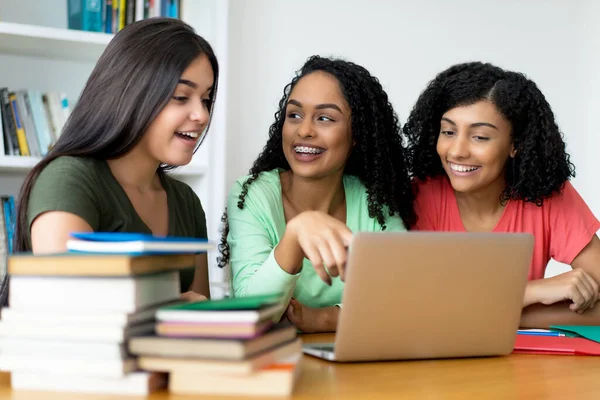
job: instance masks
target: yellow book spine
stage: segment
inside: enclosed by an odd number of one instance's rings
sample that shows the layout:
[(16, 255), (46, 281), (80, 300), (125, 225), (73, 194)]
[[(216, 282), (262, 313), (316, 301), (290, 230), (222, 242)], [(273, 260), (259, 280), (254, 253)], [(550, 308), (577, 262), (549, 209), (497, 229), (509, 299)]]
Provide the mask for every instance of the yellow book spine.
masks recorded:
[[(127, 8), (126, 4), (126, 0), (117, 0), (115, 1), (119, 1), (119, 30), (123, 29), (124, 28), (126, 24)], [(133, 0), (128, 0), (131, 1)]]
[(16, 96), (14, 93), (9, 94), (9, 98), (13, 113), (13, 117), (15, 124), (17, 135), (17, 140), (20, 152), (22, 156), (30, 156), (29, 148), (27, 141), (20, 114), (19, 113), (17, 105)]

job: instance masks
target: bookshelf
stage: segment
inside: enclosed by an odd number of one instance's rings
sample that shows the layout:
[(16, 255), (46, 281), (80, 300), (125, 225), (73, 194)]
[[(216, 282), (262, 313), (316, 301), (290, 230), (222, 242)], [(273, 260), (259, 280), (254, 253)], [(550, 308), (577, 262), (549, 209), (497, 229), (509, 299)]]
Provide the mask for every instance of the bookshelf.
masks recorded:
[[(31, 89), (43, 91), (60, 91), (66, 93), (72, 110), (82, 89), (98, 58), (114, 35), (66, 29), (67, 25), (67, 0), (45, 0), (43, 8), (37, 0), (0, 1), (0, 87), (8, 87), (12, 90)], [(220, 64), (219, 92), (209, 134), (189, 165), (170, 171), (170, 175), (190, 185), (200, 198), (206, 213), (210, 240), (218, 240), (221, 215), (224, 209), (226, 192), (224, 159), (226, 138), (226, 124), (225, 115), (227, 91), (226, 79), (227, 65), (228, 0), (181, 0), (181, 19), (188, 23), (213, 46)], [(24, 177), (41, 158), (33, 157), (0, 155), (0, 194), (17, 195)], [(222, 286), (223, 272), (216, 267), (215, 254), (209, 254), (210, 279), (214, 282), (217, 290)]]
[(78, 31), (58, 28), (8, 22), (0, 22), (0, 53), (27, 56), (54, 58), (64, 60), (71, 60), (95, 62), (114, 35), (110, 34)]
[(35, 157), (13, 156), (2, 155), (0, 158), (0, 172), (7, 172), (26, 173), (42, 159), (39, 157)]

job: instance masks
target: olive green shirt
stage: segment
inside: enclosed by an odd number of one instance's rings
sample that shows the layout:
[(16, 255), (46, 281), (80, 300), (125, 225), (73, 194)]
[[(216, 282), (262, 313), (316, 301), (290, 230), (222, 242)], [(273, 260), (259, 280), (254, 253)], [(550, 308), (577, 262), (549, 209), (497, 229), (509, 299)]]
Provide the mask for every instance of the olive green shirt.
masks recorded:
[[(62, 211), (74, 214), (85, 220), (95, 232), (108, 232), (153, 233), (138, 214), (125, 191), (113, 175), (106, 161), (91, 158), (63, 156), (52, 161), (42, 171), (33, 185), (28, 204), (27, 215), (29, 230), (34, 219), (42, 213), (50, 211)], [(161, 172), (161, 182), (167, 195), (169, 220), (168, 235), (203, 238), (207, 238), (206, 217), (199, 198), (188, 185)], [(193, 268), (181, 272), (181, 291), (188, 291), (193, 281), (194, 270)]]

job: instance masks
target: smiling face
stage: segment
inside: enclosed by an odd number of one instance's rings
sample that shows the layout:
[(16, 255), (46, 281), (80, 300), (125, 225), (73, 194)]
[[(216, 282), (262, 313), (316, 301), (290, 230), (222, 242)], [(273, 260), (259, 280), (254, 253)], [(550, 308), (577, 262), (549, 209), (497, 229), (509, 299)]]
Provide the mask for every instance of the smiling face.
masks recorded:
[(299, 80), (290, 94), (285, 113), (285, 118), (283, 126), (283, 150), (286, 158), (294, 174), (307, 178), (316, 179), (342, 172), (347, 161), (352, 147), (351, 122), (351, 111), (347, 102), (341, 92), (338, 81), (331, 75), (323, 72), (317, 71), (304, 76)]
[(502, 191), (505, 186), (505, 168), (508, 158), (516, 156), (511, 136), (511, 124), (498, 111), (490, 101), (480, 101), (472, 105), (456, 107), (448, 111), (442, 116), (440, 133), (437, 143), (437, 151), (443, 166), (455, 191), (463, 193), (474, 193), (488, 190), (493, 187)]
[(194, 60), (185, 70), (181, 76), (179, 82), (171, 99), (152, 122), (140, 142), (140, 147), (157, 162), (172, 165), (187, 165), (191, 160), (195, 149), (210, 119), (210, 96), (214, 80), (213, 70), (207, 56), (201, 55)]

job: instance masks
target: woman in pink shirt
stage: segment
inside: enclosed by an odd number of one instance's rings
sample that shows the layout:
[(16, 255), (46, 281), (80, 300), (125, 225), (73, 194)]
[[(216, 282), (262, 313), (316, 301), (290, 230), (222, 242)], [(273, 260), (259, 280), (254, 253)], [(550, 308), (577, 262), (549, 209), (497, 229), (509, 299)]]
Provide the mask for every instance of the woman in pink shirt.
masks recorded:
[[(521, 325), (525, 327), (546, 327), (552, 324), (600, 324), (600, 306), (594, 307), (599, 298), (600, 266), (600, 242), (596, 236), (600, 223), (569, 181), (574, 174), (574, 168), (565, 149), (565, 145), (550, 106), (534, 82), (519, 73), (504, 70), (489, 64), (473, 62), (453, 66), (437, 75), (428, 85), (417, 101), (404, 128), (409, 144), (410, 161), (417, 195), (415, 208), (419, 219), (414, 229), (434, 231), (501, 232), (528, 232), (535, 236), (535, 244), (524, 301)], [(543, 278), (549, 258), (571, 265), (574, 270), (549, 278)]]

